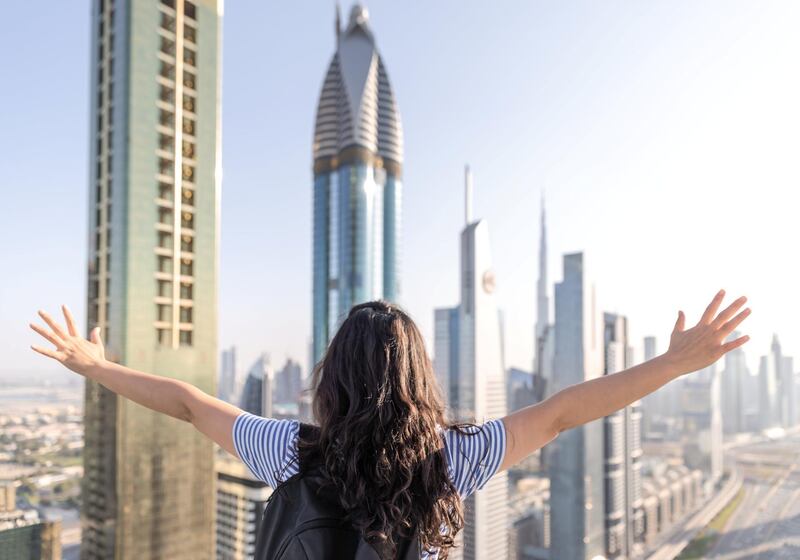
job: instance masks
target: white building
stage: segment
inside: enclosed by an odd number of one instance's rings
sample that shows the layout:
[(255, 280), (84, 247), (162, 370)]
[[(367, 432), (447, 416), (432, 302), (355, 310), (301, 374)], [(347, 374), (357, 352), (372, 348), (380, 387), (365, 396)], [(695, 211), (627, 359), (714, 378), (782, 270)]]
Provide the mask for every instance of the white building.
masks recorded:
[[(746, 417), (745, 413), (747, 408), (747, 381), (750, 375), (747, 366), (744, 348), (740, 347), (725, 354), (723, 375), (721, 381), (721, 401), (724, 433), (734, 434), (747, 431)], [(740, 336), (740, 332), (733, 332), (728, 340), (734, 340)]]
[[(452, 416), (457, 420), (480, 422), (504, 416), (506, 412), (505, 375), (502, 358), (500, 321), (494, 295), (495, 281), (491, 260), (488, 225), (484, 220), (471, 220), (471, 173), (466, 168), (466, 224), (461, 236), (460, 280), (461, 300), (457, 308), (435, 310), (435, 361), (434, 366), (445, 391)], [(457, 559), (507, 558), (508, 494), (506, 471), (495, 475), (483, 489), (466, 500), (466, 526), (463, 532), (463, 547), (452, 550), (450, 558)]]
[(253, 558), (258, 526), (265, 508), (265, 503), (272, 493), (272, 489), (254, 477), (242, 463), (230, 457), (219, 457), (216, 463), (217, 484), (216, 529), (216, 560), (248, 560)]

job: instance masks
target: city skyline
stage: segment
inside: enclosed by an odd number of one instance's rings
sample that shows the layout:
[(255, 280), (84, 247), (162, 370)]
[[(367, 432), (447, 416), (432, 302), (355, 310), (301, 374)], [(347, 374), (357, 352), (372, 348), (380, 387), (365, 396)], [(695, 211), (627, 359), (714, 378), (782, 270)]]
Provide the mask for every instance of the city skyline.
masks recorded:
[[(533, 358), (538, 199), (543, 188), (547, 199), (551, 270), (558, 270), (559, 255), (579, 248), (591, 255), (609, 311), (620, 310), (631, 318), (631, 338), (637, 345), (644, 335), (656, 335), (662, 352), (678, 306), (691, 315), (720, 284), (731, 292), (747, 293), (756, 312), (747, 331), (753, 338), (746, 351), (751, 372), (777, 332), (788, 355), (799, 354), (782, 294), (789, 294), (797, 262), (777, 258), (788, 249), (792, 209), (781, 192), (798, 177), (787, 163), (799, 147), (789, 132), (799, 125), (796, 78), (779, 74), (797, 39), (786, 31), (799, 14), (789, 3), (725, 11), (721, 26), (714, 5), (689, 7), (650, 6), (598, 15), (587, 3), (564, 9), (516, 5), (517, 18), (473, 7), (453, 11), (454, 4), (427, 7), (424, 14), (370, 1), (371, 20), (392, 74), (405, 122), (408, 167), (404, 232), (403, 301), (432, 345), (432, 310), (439, 302), (456, 300), (457, 245), (451, 241), (460, 224), (460, 167), (469, 159), (480, 185), (475, 206), (492, 222), (500, 306), (506, 311), (507, 365), (528, 368)], [(310, 204), (308, 158), (315, 100), (333, 42), (333, 6), (300, 16), (292, 6), (236, 6), (226, 12), (223, 57), (223, 182), (220, 314), (222, 347), (236, 343), (246, 364), (261, 350), (305, 360), (310, 333)], [(37, 307), (64, 301), (79, 310), (84, 294), (86, 184), (89, 143), (86, 137), (88, 43), (58, 33), (63, 24), (88, 38), (88, 11), (55, 7), (43, 17), (43, 45), (34, 47), (19, 60), (40, 62), (51, 71), (38, 78), (10, 60), (2, 68), (31, 80), (47, 79), (65, 83), (63, 99), (9, 92), (3, 118), (17, 134), (3, 139), (1, 168), (18, 207), (36, 207), (40, 220), (59, 220), (59, 238), (33, 233), (4, 248), (4, 262), (19, 271), (51, 261), (60, 271), (59, 281), (35, 277), (20, 288), (7, 275), (0, 283), (3, 337), (11, 343), (8, 358), (0, 373), (47, 368), (29, 355), (27, 322)], [(277, 27), (259, 51), (282, 82), (278, 87), (244, 88), (253, 78), (243, 59), (254, 47), (246, 32), (269, 15), (272, 21), (304, 22), (287, 32)], [(712, 247), (720, 256), (708, 258), (712, 248), (691, 241), (711, 234), (706, 212), (750, 218)], [(428, 40), (408, 45), (399, 23), (410, 25), (421, 36), (456, 20), (465, 35), (482, 33), (477, 45), (451, 31), (434, 53)], [(527, 81), (498, 55), (514, 47), (531, 54)], [(280, 68), (274, 48), (293, 36), (299, 45), (292, 69)], [(26, 211), (5, 220), (2, 232), (8, 240), (31, 227)], [(538, 32), (506, 40), (490, 28), (502, 22), (518, 30), (524, 25)], [(21, 124), (33, 113), (54, 124), (53, 132)], [(36, 174), (24, 174), (45, 151), (59, 173), (38, 165)], [(600, 28), (613, 18), (617, 41), (606, 43), (608, 31)], [(594, 69), (587, 67), (586, 54), (601, 46)], [(10, 28), (0, 41), (16, 41), (20, 32)], [(251, 142), (254, 127), (263, 125), (258, 142)], [(683, 270), (666, 275), (663, 262)], [(707, 47), (700, 59), (689, 58), (701, 46)], [(254, 164), (256, 154), (270, 155), (263, 163)], [(286, 230), (293, 231), (292, 243), (284, 244)], [(432, 236), (443, 241), (434, 248), (427, 240)], [(424, 51), (428, 65), (415, 63)], [(691, 194), (694, 205), (678, 203)], [(455, 48), (465, 60), (451, 60)], [(473, 95), (459, 95), (469, 83)]]

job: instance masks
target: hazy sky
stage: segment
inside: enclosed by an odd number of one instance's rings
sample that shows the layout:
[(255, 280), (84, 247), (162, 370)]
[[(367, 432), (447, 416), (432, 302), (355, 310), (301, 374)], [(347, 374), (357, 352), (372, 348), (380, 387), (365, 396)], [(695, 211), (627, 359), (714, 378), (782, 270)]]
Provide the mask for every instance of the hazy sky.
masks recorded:
[[(603, 308), (629, 315), (633, 340), (654, 333), (663, 351), (679, 307), (694, 321), (719, 286), (750, 297), (754, 313), (745, 325), (753, 340), (745, 347), (752, 368), (777, 331), (787, 352), (800, 355), (800, 339), (793, 320), (798, 311), (798, 188), (800, 184), (800, 3), (793, 1), (482, 2), (457, 0), (417, 3), (381, 1), (367, 3), (373, 28), (401, 109), (405, 134), (402, 302), (418, 321), (431, 344), (433, 307), (457, 304), (458, 236), (463, 221), (463, 165), (469, 161), (475, 175), (475, 214), (489, 220), (501, 308), (505, 309), (508, 366), (531, 367), (540, 194), (546, 192), (549, 226), (551, 283), (561, 278), (561, 253), (585, 250)], [(311, 318), (311, 140), (317, 96), (334, 47), (334, 2), (227, 1), (223, 37), (223, 173), (220, 305), (220, 345), (238, 344), (242, 370), (264, 349), (279, 363), (288, 355), (306, 362)], [(51, 370), (53, 366), (27, 348), (36, 336), (26, 326), (40, 306), (52, 310), (66, 301), (84, 321), (87, 225), (89, 2), (12, 2), (0, 20), (0, 342), (0, 377), (14, 372)]]

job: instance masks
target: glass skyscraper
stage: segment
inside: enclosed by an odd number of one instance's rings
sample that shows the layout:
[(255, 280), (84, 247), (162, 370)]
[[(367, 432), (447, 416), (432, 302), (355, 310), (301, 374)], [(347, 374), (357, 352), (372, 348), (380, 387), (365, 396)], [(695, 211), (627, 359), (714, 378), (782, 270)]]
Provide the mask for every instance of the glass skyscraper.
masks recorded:
[[(187, 381), (215, 395), (217, 354), (217, 277), (220, 145), (219, 77), (221, 1), (207, 0), (94, 0), (92, 5), (88, 300), (88, 327), (101, 326), (109, 358), (127, 366)], [(85, 445), (82, 490), (82, 559), (211, 558), (214, 550), (214, 469), (212, 444), (188, 424), (148, 410), (87, 380), (85, 394)]]
[(313, 149), (314, 191), (313, 201), (313, 360), (319, 360), (343, 317), (353, 304), (374, 299), (398, 300), (399, 291), (399, 242), (401, 206), (402, 132), (399, 112), (383, 61), (377, 51), (365, 7), (354, 5), (346, 27), (342, 30), (337, 14), (336, 29), (337, 47), (324, 81), (317, 110)]
[[(603, 420), (597, 420), (562, 433), (549, 446), (547, 463), (550, 481), (551, 544), (550, 557), (555, 559), (590, 560), (605, 556), (605, 528)], [(553, 393), (572, 385), (601, 376), (603, 372), (603, 344), (602, 321), (596, 306), (594, 287), (589, 279), (583, 253), (564, 254), (563, 263), (563, 281), (555, 285), (555, 341)]]

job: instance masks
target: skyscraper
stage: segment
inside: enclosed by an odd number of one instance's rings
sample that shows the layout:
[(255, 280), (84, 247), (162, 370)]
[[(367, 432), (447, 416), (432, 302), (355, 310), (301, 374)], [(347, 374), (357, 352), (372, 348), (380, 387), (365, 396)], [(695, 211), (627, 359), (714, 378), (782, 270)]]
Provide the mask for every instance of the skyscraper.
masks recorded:
[[(590, 560), (605, 553), (605, 534), (603, 420), (598, 420), (562, 433), (550, 446), (551, 450), (548, 454), (548, 466), (550, 481), (551, 543), (551, 558), (575, 560)], [(596, 305), (594, 288), (589, 280), (582, 252), (564, 255), (563, 280), (555, 287), (555, 346), (553, 392), (603, 374), (603, 342), (600, 317)]]
[[(219, 76), (221, 3), (213, 0), (95, 0), (92, 5), (88, 303), (88, 327), (101, 326), (109, 358), (131, 367), (184, 380), (211, 394), (216, 394), (217, 342), (217, 261), (220, 178)], [(214, 474), (212, 444), (188, 424), (148, 410), (87, 380), (85, 396), (85, 443), (82, 491), (82, 559), (209, 558), (213, 555), (214, 523)]]
[(780, 421), (779, 408), (778, 379), (775, 367), (775, 360), (770, 356), (761, 356), (759, 364), (759, 425), (759, 429), (766, 429), (774, 427), (778, 425)]
[[(642, 495), (641, 466), (642, 451), (641, 442), (641, 400), (630, 405), (604, 418), (605, 466), (605, 476), (606, 550), (608, 558), (627, 558), (632, 555), (635, 541), (644, 537), (644, 516)], [(604, 347), (605, 351), (604, 374), (612, 374), (633, 366), (628, 343), (628, 323), (626, 317), (612, 313), (604, 313)]]
[(555, 350), (553, 326), (550, 322), (550, 315), (549, 310), (550, 302), (547, 290), (548, 282), (547, 251), (546, 219), (544, 198), (542, 196), (540, 224), (539, 269), (539, 274), (537, 282), (537, 318), (535, 326), (534, 345), (534, 390), (537, 400), (541, 400), (547, 395), (552, 394), (553, 356)]
[(683, 447), (684, 461), (689, 468), (704, 470), (714, 482), (721, 477), (723, 466), (723, 434), (721, 408), (721, 396), (720, 377), (716, 363), (687, 377), (682, 385), (682, 397), (684, 424), (684, 436), (686, 440)]
[(266, 502), (272, 494), (272, 489), (263, 482), (255, 478), (243, 463), (229, 456), (217, 459), (216, 465), (217, 479), (217, 524), (216, 560), (251, 560), (254, 556), (258, 526), (265, 510)]
[[(494, 296), (495, 280), (491, 260), (488, 224), (483, 220), (471, 220), (471, 175), (468, 167), (466, 173), (465, 227), (461, 234), (460, 277), (460, 303), (457, 308), (436, 309), (435, 367), (446, 392), (452, 416), (458, 420), (479, 422), (504, 416), (506, 412), (505, 377), (502, 361), (500, 323)], [(507, 472), (503, 471), (494, 475), (483, 489), (466, 500), (466, 524), (464, 532), (463, 549), (458, 548), (453, 551), (451, 559), (507, 558), (508, 506)]]
[(237, 386), (236, 353), (236, 347), (232, 345), (231, 349), (223, 350), (221, 356), (221, 366), (219, 378), (218, 395), (219, 398), (228, 402), (234, 402), (236, 394)]
[(776, 373), (778, 389), (778, 400), (779, 414), (781, 425), (787, 428), (795, 426), (797, 422), (796, 390), (794, 380), (793, 364), (791, 358), (783, 355), (782, 348), (777, 335), (778, 334), (774, 334), (771, 346), (771, 352), (770, 359), (772, 360), (774, 369)]
[(273, 417), (273, 397), (275, 381), (275, 372), (271, 365), (269, 355), (263, 352), (250, 368), (243, 387), (239, 406), (246, 411), (259, 416), (268, 417)]
[[(747, 389), (746, 384), (749, 376), (744, 349), (740, 347), (726, 354), (724, 360), (724, 369), (721, 381), (721, 399), (723, 428), (726, 433), (734, 434), (746, 431)], [(734, 340), (742, 336), (740, 332), (734, 331), (727, 340)]]
[(343, 317), (354, 304), (373, 299), (397, 300), (399, 293), (399, 256), (403, 150), (401, 120), (385, 66), (376, 48), (366, 9), (357, 4), (352, 8), (347, 26), (341, 30), (337, 13), (336, 30), (336, 50), (325, 78), (318, 104), (313, 147), (314, 190), (313, 273), (313, 362), (319, 360)]

